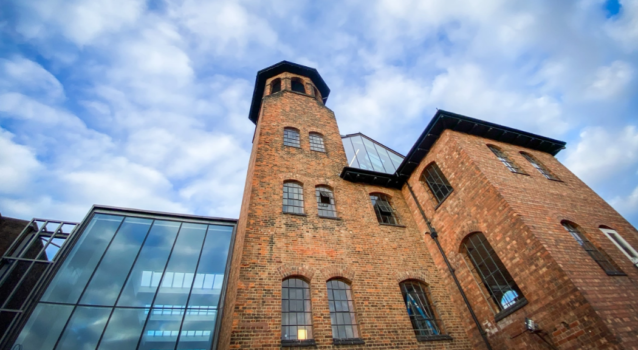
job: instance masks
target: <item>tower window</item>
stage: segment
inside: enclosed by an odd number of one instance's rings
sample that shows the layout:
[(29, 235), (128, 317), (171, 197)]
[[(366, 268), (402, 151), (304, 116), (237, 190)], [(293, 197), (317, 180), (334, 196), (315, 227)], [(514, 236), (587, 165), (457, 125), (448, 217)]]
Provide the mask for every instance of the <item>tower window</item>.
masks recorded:
[(578, 243), (590, 256), (595, 262), (599, 264), (602, 269), (609, 275), (620, 275), (624, 276), (626, 274), (619, 270), (610, 260), (607, 256), (596, 247), (587, 239), (576, 225), (572, 223), (567, 221), (563, 221), (562, 225), (569, 233)]
[(281, 91), (281, 79), (277, 78), (271, 82), (271, 94)]
[(379, 193), (371, 194), (370, 197), (373, 206), (378, 219), (378, 222), (382, 224), (399, 225), (398, 220), (394, 210), (391, 204), (390, 199), (387, 195)]
[(601, 227), (600, 226), (600, 230), (624, 253), (632, 262), (634, 264), (638, 267), (638, 251), (635, 249), (614, 230), (609, 228)]
[(463, 246), (468, 257), (499, 310), (503, 311), (513, 306), (525, 298), (519, 288), (483, 234), (479, 232), (469, 235), (464, 241)]
[(328, 296), (333, 338), (336, 339), (354, 339), (359, 338), (359, 332), (356, 320), (356, 316), (354, 310), (353, 299), (350, 285), (344, 281), (340, 280), (331, 280), (327, 282)]
[(285, 213), (304, 214), (303, 189), (302, 185), (300, 183), (289, 181), (284, 183), (283, 190), (283, 212)]
[(326, 217), (337, 217), (336, 212), (335, 203), (333, 193), (328, 187), (322, 186), (317, 186), (316, 189), (316, 193), (318, 209), (318, 215)]
[(503, 151), (497, 147), (492, 145), (487, 145), (487, 146), (496, 156), (511, 172), (515, 173), (526, 174), (523, 170), (518, 167), (515, 163), (511, 161)]
[(292, 78), (291, 81), (291, 87), (292, 91), (303, 93), (305, 94), (306, 92), (303, 81), (301, 79), (297, 78)]
[(314, 151), (323, 152), (325, 152), (324, 142), (323, 137), (321, 134), (315, 133), (310, 133), (309, 135), (310, 145), (310, 149)]
[(534, 168), (535, 168), (549, 180), (560, 181), (557, 177), (550, 172), (543, 164), (531, 155), (527, 153), (523, 152), (520, 152), (523, 157), (529, 161)]
[(417, 337), (424, 337), (440, 335), (441, 331), (430, 303), (426, 292), (427, 288), (423, 286), (420, 282), (409, 280), (401, 283), (400, 286), (407, 312)]
[(312, 318), (309, 283), (299, 278), (288, 278), (282, 282), (282, 324), (281, 339), (285, 341), (287, 340), (294, 341), (301, 341), (313, 339)]
[(453, 189), (445, 177), (442, 173), (439, 167), (434, 163), (432, 163), (426, 167), (423, 173), (423, 179), (427, 184), (436, 200), (438, 204), (442, 203), (453, 190)]
[(284, 128), (284, 145), (294, 147), (300, 148), (300, 137), (299, 132), (297, 129), (286, 127), (288, 128)]

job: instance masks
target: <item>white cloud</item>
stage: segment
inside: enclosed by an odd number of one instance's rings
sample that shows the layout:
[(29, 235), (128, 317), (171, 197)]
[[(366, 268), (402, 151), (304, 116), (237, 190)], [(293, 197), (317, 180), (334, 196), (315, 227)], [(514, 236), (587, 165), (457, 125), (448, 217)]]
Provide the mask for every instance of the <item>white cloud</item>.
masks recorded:
[(620, 213), (626, 218), (631, 218), (638, 215), (638, 187), (636, 187), (629, 195), (625, 196), (616, 196), (610, 200), (610, 204)]
[(633, 78), (634, 70), (628, 63), (620, 61), (614, 61), (611, 65), (599, 68), (596, 72), (595, 79), (587, 89), (586, 96), (593, 99), (608, 99), (617, 97), (628, 92), (626, 88)]
[(32, 179), (37, 172), (41, 170), (42, 166), (31, 149), (13, 142), (14, 135), (7, 131), (0, 128), (0, 193), (9, 194), (17, 194), (25, 192), (28, 188)]
[(621, 7), (621, 11), (617, 18), (613, 18), (606, 26), (607, 33), (614, 39), (618, 41), (627, 51), (634, 51), (638, 46), (638, 2), (634, 0), (620, 0)]
[(51, 100), (58, 100), (64, 98), (64, 88), (56, 78), (39, 64), (25, 58), (17, 56), (10, 59), (0, 59), (0, 90), (27, 93), (34, 93)]

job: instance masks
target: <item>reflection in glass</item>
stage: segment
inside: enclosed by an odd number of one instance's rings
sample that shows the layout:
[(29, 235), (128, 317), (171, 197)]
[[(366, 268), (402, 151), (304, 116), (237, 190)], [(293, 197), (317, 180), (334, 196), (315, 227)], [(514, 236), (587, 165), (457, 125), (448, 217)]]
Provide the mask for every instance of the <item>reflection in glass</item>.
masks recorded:
[(80, 349), (84, 350), (95, 349), (98, 341), (103, 331), (111, 311), (111, 308), (99, 307), (84, 307), (78, 306), (73, 314), (64, 332), (56, 349)]
[(360, 168), (359, 164), (357, 160), (355, 151), (354, 151), (352, 143), (351, 138), (343, 138), (342, 140), (344, 148), (347, 157), (348, 165), (346, 166), (351, 167)]
[(14, 346), (19, 345), (18, 349), (25, 349), (52, 350), (68, 318), (73, 310), (73, 306), (69, 305), (43, 304), (42, 303), (37, 305), (16, 341)]
[(404, 158), (382, 145), (360, 134), (344, 137), (342, 140), (348, 163), (347, 167), (353, 167), (361, 169), (391, 174), (394, 174)]
[(148, 313), (148, 309), (140, 309), (116, 308), (113, 313), (106, 328), (104, 335), (99, 346), (99, 350), (112, 350), (135, 349), (141, 334)]
[(369, 140), (365, 138), (362, 138), (364, 144), (370, 160), (373, 166), (374, 171), (381, 172), (387, 172), (383, 166), (381, 159), (378, 154), (375, 148), (373, 143)]
[(150, 305), (156, 292), (161, 277), (180, 226), (180, 222), (164, 221), (156, 220), (151, 229), (133, 269), (118, 302), (118, 306), (143, 306)]
[(47, 301), (65, 303), (75, 303), (78, 299), (101, 257), (123, 219), (123, 216), (117, 216), (100, 214), (96, 214), (66, 259), (42, 298), (43, 301)]
[(188, 308), (187, 311), (180, 334), (177, 349), (210, 349), (212, 344), (212, 338), (216, 320), (216, 310), (212, 310), (209, 308)]
[(203, 248), (195, 282), (193, 288), (193, 292), (189, 301), (188, 307), (200, 305), (217, 306), (221, 291), (232, 232), (232, 227), (228, 226), (216, 226), (210, 225)]
[(395, 173), (396, 169), (391, 160), (388, 154), (389, 153), (391, 153), (384, 148), (379, 145), (375, 144), (375, 148), (377, 151), (385, 169), (387, 173)]
[(100, 305), (105, 305), (110, 306), (114, 305), (135, 259), (147, 234), (152, 223), (151, 219), (146, 219), (127, 217), (117, 233), (104, 257), (91, 280), (81, 300), (81, 304)]
[(174, 349), (176, 343), (184, 313), (184, 309), (177, 308), (177, 305), (173, 306), (169, 305), (158, 305), (158, 307), (152, 309), (145, 329), (142, 334), (139, 350), (147, 350)]
[(355, 155), (359, 163), (359, 168), (367, 170), (373, 170), (373, 167), (369, 159), (361, 137), (359, 136), (351, 137), (353, 147), (355, 151)]

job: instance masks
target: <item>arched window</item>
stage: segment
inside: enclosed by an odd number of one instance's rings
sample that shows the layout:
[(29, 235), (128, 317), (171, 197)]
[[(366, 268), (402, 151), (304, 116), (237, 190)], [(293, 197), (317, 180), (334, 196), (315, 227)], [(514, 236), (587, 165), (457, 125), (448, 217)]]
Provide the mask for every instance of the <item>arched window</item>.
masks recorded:
[(325, 152), (324, 142), (323, 137), (321, 134), (312, 132), (314, 133), (309, 133), (310, 146), (310, 150), (321, 152)]
[(277, 78), (272, 81), (271, 84), (270, 94), (273, 94), (277, 92), (281, 91), (281, 79)]
[(396, 215), (391, 203), (389, 196), (379, 193), (369, 194), (379, 223), (383, 224), (398, 225), (399, 223)]
[(359, 334), (354, 307), (352, 294), (350, 285), (344, 281), (337, 279), (327, 281), (327, 287), (333, 339), (354, 339), (359, 338)]
[(311, 302), (309, 284), (301, 278), (293, 277), (284, 280), (282, 284), (282, 324), (281, 339), (284, 341), (301, 341), (313, 339)]
[(300, 92), (305, 94), (306, 92), (303, 81), (301, 79), (297, 78), (292, 78), (291, 81), (291, 87), (292, 91)]
[(439, 168), (436, 163), (430, 163), (424, 170), (422, 175), (423, 179), (427, 184), (438, 203), (442, 203), (453, 190), (452, 186), (449, 183)]
[(534, 168), (535, 168), (548, 179), (557, 181), (561, 181), (557, 177), (550, 172), (543, 164), (531, 155), (527, 153), (523, 152), (520, 152), (523, 157), (529, 161)]
[(296, 182), (288, 181), (284, 182), (283, 189), (283, 213), (305, 214), (304, 213), (303, 188), (301, 184)]
[(518, 167), (514, 162), (510, 160), (504, 152), (499, 148), (495, 146), (491, 145), (487, 145), (487, 146), (496, 156), (511, 172), (515, 173), (526, 174), (523, 170)]
[(576, 224), (566, 221), (562, 221), (561, 224), (569, 233), (583, 248), (590, 256), (595, 262), (599, 264), (604, 271), (609, 275), (620, 275), (624, 276), (626, 274), (621, 271), (611, 262), (609, 258), (591, 243), (583, 234)]
[(284, 128), (284, 135), (283, 139), (284, 141), (284, 145), (294, 147), (300, 148), (300, 138), (299, 131), (296, 129), (288, 127)]
[(318, 209), (318, 215), (326, 217), (337, 217), (336, 212), (335, 203), (333, 193), (329, 187), (323, 186), (316, 186), (316, 193)]
[(479, 232), (470, 235), (464, 240), (463, 245), (464, 249), (476, 272), (480, 277), (482, 281), (498, 308), (502, 311), (507, 309), (515, 305), (520, 301), (524, 300), (523, 294), (483, 234)]
[(638, 267), (638, 251), (631, 246), (627, 241), (614, 230), (608, 227), (601, 226), (599, 229), (617, 246), (617, 248), (621, 250), (632, 262), (634, 264)]
[(422, 283), (412, 280), (400, 282), (400, 286), (407, 312), (417, 337), (425, 337), (439, 335), (442, 333), (428, 297), (427, 288)]

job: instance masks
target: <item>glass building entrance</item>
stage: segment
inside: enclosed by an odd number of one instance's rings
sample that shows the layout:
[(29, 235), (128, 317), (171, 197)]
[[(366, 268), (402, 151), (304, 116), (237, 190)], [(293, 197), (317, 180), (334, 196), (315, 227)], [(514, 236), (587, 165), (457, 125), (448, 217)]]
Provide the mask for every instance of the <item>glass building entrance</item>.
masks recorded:
[(88, 222), (78, 234), (76, 241), (40, 299), (14, 344), (14, 349), (101, 349), (145, 349), (212, 349), (215, 339), (216, 322), (225, 284), (225, 276), (235, 224), (232, 220), (228, 222), (130, 212), (104, 211), (95, 210), (90, 216)]

